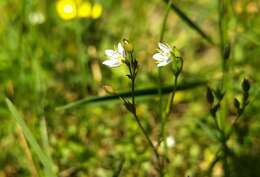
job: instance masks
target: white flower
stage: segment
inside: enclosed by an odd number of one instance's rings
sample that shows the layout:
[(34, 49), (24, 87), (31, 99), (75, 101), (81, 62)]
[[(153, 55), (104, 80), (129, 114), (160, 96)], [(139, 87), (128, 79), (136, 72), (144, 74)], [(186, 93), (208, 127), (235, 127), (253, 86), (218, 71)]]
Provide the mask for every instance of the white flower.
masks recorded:
[(159, 150), (162, 151), (164, 150), (165, 146), (165, 145), (169, 148), (174, 148), (176, 144), (175, 139), (173, 136), (169, 135), (170, 136), (165, 137), (164, 141), (160, 142), (159, 146)]
[(32, 25), (36, 25), (41, 24), (45, 22), (45, 17), (43, 13), (39, 12), (33, 12), (29, 14), (28, 19), (29, 17), (29, 21)]
[(109, 49), (105, 50), (105, 53), (108, 59), (103, 62), (103, 64), (109, 66), (107, 67), (111, 67), (111, 68), (120, 66), (123, 62), (121, 61), (125, 60), (126, 54), (124, 49), (121, 43), (118, 43), (118, 46), (117, 50), (115, 50)]
[(157, 53), (153, 55), (153, 59), (155, 59), (157, 63), (157, 67), (161, 67), (166, 65), (170, 63), (171, 61), (172, 63), (172, 51), (173, 51), (172, 47), (171, 47), (167, 44), (165, 44), (160, 42), (158, 45), (159, 49), (158, 48), (158, 53)]
[(168, 136), (166, 139), (166, 143), (169, 148), (170, 146), (170, 148), (175, 146), (176, 142), (175, 144), (175, 140), (173, 136)]

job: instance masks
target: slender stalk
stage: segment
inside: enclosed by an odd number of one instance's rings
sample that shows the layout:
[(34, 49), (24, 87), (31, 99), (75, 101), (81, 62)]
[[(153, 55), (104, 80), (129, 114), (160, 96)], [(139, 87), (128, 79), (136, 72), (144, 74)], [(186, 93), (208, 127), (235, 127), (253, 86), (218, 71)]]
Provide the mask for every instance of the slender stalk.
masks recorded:
[[(162, 177), (164, 176), (163, 169), (162, 164), (161, 166), (161, 161), (160, 156), (156, 148), (153, 144), (148, 134), (145, 129), (141, 123), (139, 118), (138, 117), (136, 113), (136, 111), (133, 112), (133, 113), (135, 120), (139, 127), (146, 139), (149, 145), (153, 151), (155, 155), (158, 162), (159, 169), (160, 175)], [(134, 87), (135, 83), (133, 78), (132, 83), (132, 103), (134, 106), (135, 108), (134, 88), (136, 87)]]
[[(165, 139), (164, 134), (164, 121), (163, 114), (162, 97), (162, 73), (161, 68), (158, 68), (158, 87), (159, 103), (159, 117), (162, 123), (161, 122), (161, 127), (159, 136), (159, 140), (160, 140), (164, 142)], [(160, 35), (160, 42), (163, 42), (166, 29), (167, 21), (171, 7), (171, 0), (168, 1), (167, 9), (165, 15), (163, 19)]]
[(176, 91), (178, 79), (178, 76), (175, 76), (173, 88), (169, 99), (168, 102), (166, 113), (164, 117), (164, 124), (165, 122), (168, 118), (170, 114), (173, 107), (173, 103)]
[(213, 117), (213, 118), (215, 125), (216, 128), (218, 132), (219, 132), (222, 136), (223, 132), (221, 129), (217, 120), (217, 117)]
[[(136, 121), (138, 125), (145, 137), (149, 144), (153, 150), (155, 155), (156, 155), (157, 159), (160, 159), (159, 152), (158, 154), (157, 150), (150, 139), (148, 134), (142, 125), (139, 118), (138, 117), (135, 110), (134, 112), (133, 112), (133, 113), (135, 120)], [(135, 88), (135, 75), (132, 79), (132, 103), (135, 108), (135, 94), (134, 96)], [(130, 70), (130, 73), (133, 77), (133, 72), (134, 71)], [(132, 61), (133, 56), (131, 54), (131, 63)]]
[[(223, 153), (222, 157), (217, 158), (216, 160), (222, 160), (224, 172), (224, 176), (227, 177), (229, 176), (229, 171), (227, 158), (228, 154), (228, 150), (227, 143), (228, 139), (226, 135), (225, 134), (225, 133), (219, 126), (216, 118), (213, 118), (218, 132), (219, 132), (221, 137), (220, 138), (220, 142), (221, 148), (219, 149), (221, 149)], [(213, 168), (212, 166), (211, 168)]]
[(234, 130), (234, 127), (238, 120), (240, 116), (241, 115), (237, 115), (237, 116), (231, 126), (231, 127), (226, 136), (227, 139), (229, 139)]
[[(221, 60), (222, 76), (220, 88), (223, 93), (227, 91), (228, 79), (228, 66), (227, 64), (228, 60), (229, 59), (225, 58), (225, 51), (224, 53), (225, 48), (225, 44), (227, 41), (225, 25), (225, 3), (224, 1), (226, 0), (218, 0), (218, 18), (219, 38), (220, 43), (219, 44), (219, 48), (221, 56)], [(228, 102), (227, 104), (227, 99), (224, 98), (222, 104), (222, 109), (220, 119), (220, 123), (222, 123), (227, 115), (227, 108)], [(219, 126), (223, 126), (222, 124)]]
[[(228, 164), (228, 160), (227, 158), (229, 153), (229, 149), (227, 145), (227, 142), (230, 136), (225, 134), (225, 131), (221, 129), (221, 128), (218, 123), (217, 118), (218, 117), (213, 117), (216, 128), (218, 132), (219, 132), (221, 137), (220, 137), (219, 141), (221, 146), (220, 149), (222, 152), (223, 153), (221, 157), (218, 158), (218, 160), (222, 160), (222, 163), (224, 171), (224, 175), (225, 177), (229, 177), (230, 175)], [(212, 166), (211, 168), (213, 168)]]
[[(226, 91), (228, 74), (227, 59), (226, 57), (225, 59), (224, 49), (226, 40), (226, 36), (224, 26), (225, 20), (224, 9), (225, 11), (224, 4), (224, 0), (220, 0), (218, 1), (219, 21), (219, 27), (220, 49), (221, 56), (222, 62), (222, 81), (221, 86), (222, 92)], [(221, 142), (223, 153), (222, 163), (223, 162), (224, 175), (225, 177), (229, 177), (230, 176), (229, 172), (227, 156), (228, 156), (227, 145), (226, 146), (227, 139), (224, 130), (220, 131), (221, 132), (223, 136), (223, 138), (221, 138)], [(223, 103), (221, 115), (221, 121), (224, 121), (226, 117), (227, 113), (227, 103), (225, 98), (223, 101)], [(220, 127), (219, 130), (221, 130)]]
[(136, 114), (135, 112), (134, 117), (138, 125), (146, 139), (153, 151), (156, 156), (157, 159), (160, 160), (160, 156), (157, 150), (153, 144), (150, 138), (149, 137), (148, 133), (146, 131), (142, 125), (140, 121), (140, 120)]
[[(159, 120), (162, 121), (163, 115), (163, 109), (162, 102), (163, 98), (162, 93), (162, 73), (161, 68), (158, 68), (157, 72), (158, 74), (158, 88), (159, 104)], [(160, 132), (158, 140), (159, 139), (160, 141), (161, 137), (161, 134)]]
[(132, 53), (130, 53), (130, 65), (128, 65), (129, 71), (130, 72), (131, 80), (132, 104), (134, 108), (134, 111), (133, 109), (132, 113), (137, 124), (147, 141), (149, 145), (153, 151), (155, 155), (158, 162), (159, 168), (160, 176), (163, 176), (163, 171), (161, 163), (160, 156), (156, 148), (153, 144), (147, 132), (141, 123), (141, 122), (136, 113), (135, 96), (135, 83), (136, 73), (135, 73), (137, 68), (134, 68), (137, 66), (134, 66), (134, 58)]
[(219, 20), (218, 18), (219, 38), (220, 42), (219, 47), (220, 52), (222, 61), (222, 81), (221, 86), (223, 90), (225, 87), (226, 78), (227, 68), (227, 61), (224, 57), (224, 48), (226, 39), (225, 35), (224, 22), (225, 22), (224, 15), (224, 0), (219, 0), (218, 2), (218, 6)]
[(131, 51), (130, 56), (130, 67), (129, 68), (130, 74), (132, 77), (132, 85), (131, 83), (132, 87), (132, 103), (135, 107), (135, 79), (136, 77), (134, 72), (133, 74), (134, 71), (132, 69), (134, 57), (133, 59), (133, 54)]
[(165, 131), (166, 123), (169, 117), (173, 107), (173, 103), (176, 91), (177, 86), (178, 76), (175, 76), (174, 83), (171, 94), (170, 95), (170, 99), (169, 97), (168, 101), (165, 114), (164, 114), (161, 125), (161, 132), (162, 130), (161, 134), (163, 141), (164, 150), (164, 154), (167, 158), (168, 154), (167, 156), (168, 148), (167, 143), (165, 139)]
[(168, 3), (165, 15), (163, 19), (162, 28), (161, 27), (160, 38), (160, 42), (163, 42), (164, 38), (164, 36), (166, 29), (167, 21), (171, 7), (172, 2), (170, 1), (172, 0), (169, 0)]

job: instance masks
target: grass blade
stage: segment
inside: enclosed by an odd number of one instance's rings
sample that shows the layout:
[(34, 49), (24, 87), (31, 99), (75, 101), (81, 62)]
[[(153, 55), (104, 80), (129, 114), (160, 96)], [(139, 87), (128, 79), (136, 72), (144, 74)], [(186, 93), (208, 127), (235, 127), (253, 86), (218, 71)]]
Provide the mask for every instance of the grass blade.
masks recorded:
[[(214, 44), (214, 43), (210, 36), (207, 34), (194, 22), (178, 7), (172, 3), (171, 6), (171, 8), (184, 22), (194, 30), (202, 37), (209, 42), (209, 43)], [(167, 3), (170, 1), (168, 0), (164, 0), (165, 3)]]
[[(113, 95), (97, 97), (88, 98), (84, 98), (80, 100), (67, 104), (63, 106), (58, 107), (55, 109), (59, 111), (69, 109), (85, 105), (94, 103), (107, 101), (120, 99), (118, 98), (121, 97), (129, 97), (131, 96), (131, 92), (119, 92), (121, 93), (117, 93), (117, 95)], [(193, 88), (198, 86), (205, 85), (207, 81), (203, 80), (195, 80), (197, 81), (192, 81), (180, 83), (176, 90), (178, 91)], [(146, 96), (157, 95), (158, 93), (158, 88), (156, 87), (153, 88), (141, 89), (135, 91), (135, 97)], [(162, 87), (162, 94), (167, 94), (171, 92), (173, 86), (169, 85), (171, 86), (168, 86)]]
[(56, 177), (55, 173), (53, 172), (51, 163), (49, 159), (43, 151), (37, 142), (32, 133), (26, 124), (24, 120), (20, 114), (18, 112), (16, 108), (11, 101), (7, 98), (5, 99), (6, 103), (12, 115), (12, 116), (16, 122), (21, 128), (23, 132), (26, 139), (30, 145), (31, 149), (34, 151), (38, 158), (38, 159), (42, 164), (43, 165), (47, 175), (49, 176), (47, 177)]
[(112, 177), (119, 177), (125, 162), (125, 160), (126, 159), (122, 158), (118, 167)]
[(28, 164), (28, 168), (30, 172), (32, 177), (39, 177), (39, 175), (37, 169), (37, 168), (32, 157), (32, 155), (27, 142), (25, 136), (24, 138), (24, 134), (20, 126), (17, 123), (17, 131), (19, 144), (20, 144), (24, 152), (26, 160)]

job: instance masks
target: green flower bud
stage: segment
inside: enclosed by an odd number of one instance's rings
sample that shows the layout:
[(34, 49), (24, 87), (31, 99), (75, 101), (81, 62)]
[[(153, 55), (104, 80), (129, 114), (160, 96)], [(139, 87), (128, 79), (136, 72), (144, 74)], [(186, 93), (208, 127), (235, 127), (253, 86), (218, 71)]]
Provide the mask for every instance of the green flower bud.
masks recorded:
[(133, 45), (130, 43), (129, 42), (127, 39), (123, 39), (123, 47), (125, 50), (125, 51), (130, 53), (133, 52)]
[(214, 96), (212, 91), (210, 87), (207, 87), (207, 91), (206, 94), (208, 103), (211, 105), (214, 103)]
[(183, 59), (180, 57), (175, 57), (173, 60), (172, 65), (172, 69), (175, 76), (178, 76), (182, 70), (183, 66)]
[(214, 92), (218, 100), (220, 101), (224, 98), (225, 94), (226, 93), (222, 91), (220, 87), (219, 87), (214, 91), (216, 92)]
[(244, 92), (248, 92), (250, 88), (250, 83), (248, 79), (244, 79), (242, 83), (242, 88)]

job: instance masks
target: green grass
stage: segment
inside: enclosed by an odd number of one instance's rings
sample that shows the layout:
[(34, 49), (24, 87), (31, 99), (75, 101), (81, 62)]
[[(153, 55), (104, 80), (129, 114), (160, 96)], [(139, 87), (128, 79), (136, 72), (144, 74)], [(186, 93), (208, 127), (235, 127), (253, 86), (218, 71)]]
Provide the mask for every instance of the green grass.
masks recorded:
[(56, 177), (55, 173), (54, 173), (52, 164), (50, 159), (40, 146), (30, 130), (26, 124), (24, 120), (16, 108), (13, 104), (9, 99), (6, 99), (6, 103), (10, 112), (12, 115), (13, 119), (18, 126), (20, 126), (23, 132), (26, 139), (30, 145), (31, 150), (36, 156), (39, 162), (41, 162), (44, 167), (44, 171), (47, 177)]

